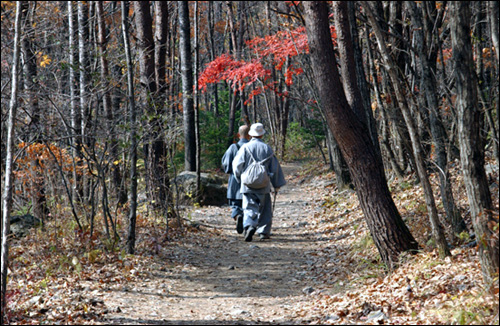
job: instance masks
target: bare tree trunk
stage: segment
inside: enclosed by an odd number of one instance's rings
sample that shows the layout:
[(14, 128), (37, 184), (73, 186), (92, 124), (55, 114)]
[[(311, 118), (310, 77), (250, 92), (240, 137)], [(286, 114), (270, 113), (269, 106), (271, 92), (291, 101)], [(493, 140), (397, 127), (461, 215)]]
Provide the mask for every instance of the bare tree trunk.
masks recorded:
[[(163, 116), (167, 114), (165, 105), (167, 97), (166, 67), (167, 51), (168, 28), (169, 20), (168, 2), (164, 1), (156, 1), (155, 4), (155, 58), (155, 75), (157, 87), (157, 92), (155, 100), (159, 108), (159, 116)], [(162, 139), (156, 141), (162, 145), (162, 156), (161, 165), (163, 166), (160, 179), (165, 190), (164, 201), (161, 203), (165, 212), (165, 217), (167, 224), (169, 218), (175, 217), (176, 211), (174, 207), (173, 198), (170, 185), (170, 179), (167, 162), (168, 158), (168, 153), (166, 149), (169, 145)], [(166, 129), (171, 126), (161, 125), (161, 137), (163, 137)], [(172, 83), (171, 79), (169, 82)]]
[(378, 156), (382, 159), (380, 146), (377, 129), (377, 125), (372, 110), (371, 111), (370, 92), (366, 79), (365, 71), (363, 63), (363, 54), (359, 42), (358, 25), (357, 27), (355, 12), (355, 1), (347, 1), (347, 7), (348, 13), (347, 13), (351, 35), (353, 50), (354, 53), (352, 54), (355, 64), (356, 78), (363, 104), (364, 104), (364, 113), (366, 116), (367, 124), (371, 138)]
[(195, 124), (193, 97), (193, 84), (192, 61), (191, 55), (190, 32), (189, 9), (189, 3), (183, 1), (178, 3), (179, 23), (179, 29), (180, 35), (179, 44), (181, 63), (181, 69), (183, 101), (184, 123), (185, 153), (185, 171), (196, 171), (196, 147)]
[[(90, 109), (91, 103), (88, 92), (90, 76), (89, 73), (89, 56), (88, 52), (89, 36), (89, 31), (88, 27), (89, 23), (88, 10), (90, 4), (84, 1), (78, 1), (77, 7), (78, 15), (78, 56), (79, 78), (80, 120), (81, 143), (83, 147), (88, 149), (90, 145), (89, 139), (87, 132), (90, 128)], [(88, 181), (86, 175), (81, 175), (81, 185), (77, 185), (80, 190), (81, 199), (85, 204), (88, 193)]]
[[(215, 24), (214, 15), (215, 17), (213, 6), (213, 1), (208, 1), (208, 23), (209, 27), (208, 29), (209, 35), (210, 49), (210, 61), (214, 61), (216, 57), (215, 40), (214, 32), (215, 28)], [(212, 90), (211, 94), (213, 94), (214, 101), (213, 108), (214, 115), (216, 119), (215, 120), (217, 131), (220, 127), (219, 116), (219, 102), (218, 83), (214, 83), (214, 84), (210, 86)], [(219, 137), (219, 132), (217, 135), (217, 141), (219, 144), (222, 140)]]
[(365, 104), (360, 90), (356, 68), (354, 45), (354, 41), (351, 36), (351, 28), (348, 15), (348, 4), (344, 1), (335, 1), (333, 4), (333, 9), (337, 34), (337, 41), (341, 64), (341, 73), (343, 81), (344, 90), (349, 104), (361, 123), (365, 125), (370, 132), (370, 138), (381, 164), (383, 165), (382, 157), (378, 155), (379, 151), (378, 139), (374, 139), (371, 129), (370, 116), (366, 113), (369, 109), (365, 107)]
[(397, 100), (404, 117), (410, 136), (415, 161), (417, 170), (423, 189), (432, 232), (441, 257), (450, 256), (451, 254), (447, 244), (442, 225), (440, 224), (432, 188), (428, 178), (426, 168), (423, 159), (422, 146), (420, 142), (416, 127), (405, 97), (394, 62), (389, 53), (381, 31), (373, 13), (370, 4), (365, 1), (361, 2), (367, 13), (368, 18), (377, 37), (379, 49), (382, 55), (383, 60), (393, 85)]
[(200, 133), (199, 110), (198, 81), (199, 57), (199, 52), (198, 19), (199, 21), (198, 12), (198, 1), (195, 1), (194, 6), (194, 61), (194, 112), (195, 132), (196, 154), (196, 197), (200, 196), (201, 192), (201, 146)]
[(6, 297), (8, 273), (8, 256), (9, 248), (8, 237), (10, 230), (10, 217), (12, 205), (13, 181), (13, 158), (15, 131), (15, 121), (17, 112), (18, 100), (18, 89), (19, 67), (21, 28), (21, 14), (23, 3), (21, 0), (16, 3), (15, 30), (13, 45), (12, 71), (11, 94), (9, 105), (9, 114), (7, 124), (7, 142), (5, 166), (5, 177), (4, 188), (2, 192), (2, 237), (1, 260), (1, 297), (2, 325), (6, 316)]
[(72, 198), (78, 198), (78, 192), (80, 189), (81, 179), (77, 172), (77, 168), (78, 162), (81, 156), (81, 148), (80, 119), (81, 119), (77, 104), (76, 74), (74, 69), (78, 66), (76, 54), (76, 42), (75, 38), (76, 28), (75, 12), (72, 1), (68, 1), (68, 14), (69, 36), (69, 80), (70, 102), (71, 128), (71, 136), (70, 134), (72, 149), (73, 168), (72, 173), (73, 178), (72, 189)]
[[(452, 236), (456, 236), (466, 230), (466, 225), (455, 203), (453, 196), (447, 160), (446, 143), (447, 143), (446, 134), (439, 112), (438, 96), (436, 92), (438, 87), (435, 79), (436, 71), (437, 50), (430, 50), (428, 44), (432, 44), (432, 29), (441, 25), (435, 16), (433, 20), (426, 14), (424, 18), (414, 2), (407, 2), (412, 14), (412, 24), (415, 26), (414, 31), (414, 44), (420, 63), (419, 67), (421, 76), (422, 90), (420, 93), (429, 110), (430, 126), (434, 147), (436, 169), (440, 183), (441, 197), (448, 221), (452, 225), (453, 231)], [(430, 8), (424, 12), (431, 13), (435, 13), (437, 8)], [(431, 3), (425, 3), (428, 7)]]
[[(36, 2), (23, 2), (23, 7), (22, 11), (23, 15), (24, 36), (21, 42), (24, 55), (24, 88), (28, 99), (27, 103), (30, 109), (30, 113), (31, 117), (28, 130), (29, 130), (28, 136), (32, 138), (27, 142), (39, 143), (41, 137), (42, 129), (40, 121), (41, 115), (38, 98), (39, 87), (35, 82), (37, 75), (36, 52), (34, 48), (35, 31), (33, 19), (36, 7)], [(32, 162), (31, 169), (31, 194), (33, 215), (41, 221), (43, 226), (48, 213), (48, 209), (45, 194), (45, 179), (41, 171), (41, 166), (39, 158), (35, 158)]]
[(477, 81), (472, 66), (473, 59), (469, 23), (471, 19), (469, 1), (451, 2), (451, 36), (454, 65), (454, 76), (457, 98), (457, 107), (461, 166), (471, 212), (472, 221), (479, 249), (479, 255), (483, 276), (488, 287), (498, 274), (499, 266), (499, 240), (498, 219), (494, 217), (492, 200), (484, 167), (484, 145), (480, 135), (480, 122), (481, 114), (478, 107)]
[(121, 15), (122, 33), (126, 57), (127, 73), (127, 91), (129, 103), (130, 125), (130, 180), (129, 203), (128, 231), (127, 244), (127, 252), (134, 255), (136, 236), (137, 202), (137, 149), (136, 126), (136, 113), (133, 82), (133, 66), (130, 48), (128, 24), (128, 13), (129, 11), (125, 1), (121, 1)]
[[(498, 71), (500, 66), (499, 51), (500, 53), (499, 34), (499, 3), (496, 1), (488, 1), (489, 9), (489, 18), (491, 34), (492, 42), (494, 46), (495, 50), (497, 76), (498, 81)], [(497, 83), (496, 92), (496, 118), (497, 116), (496, 125), (496, 131), (500, 130), (499, 120), (500, 114), (500, 101), (498, 100), (499, 96), (498, 84)], [(497, 151), (497, 165), (500, 161), (500, 153)], [(500, 145), (500, 144), (497, 144), (497, 150)], [(497, 137), (498, 140), (498, 134)]]
[(320, 98), (325, 111), (328, 124), (338, 143), (349, 167), (365, 217), (375, 243), (384, 262), (390, 270), (398, 266), (398, 257), (402, 252), (417, 250), (418, 245), (402, 219), (394, 203), (388, 188), (383, 169), (374, 151), (366, 126), (360, 123), (357, 117), (350, 108), (344, 93), (336, 63), (328, 21), (328, 8), (326, 2), (316, 1), (304, 2), (306, 27), (312, 65)]
[[(138, 46), (139, 50), (140, 72), (140, 77), (142, 88), (142, 100), (146, 110), (146, 126), (147, 130), (146, 139), (146, 180), (149, 203), (150, 207), (154, 210), (163, 209), (166, 202), (166, 197), (168, 192), (167, 185), (168, 174), (166, 152), (167, 152), (163, 134), (162, 118), (164, 103), (158, 101), (158, 86), (156, 83), (155, 58), (155, 47), (153, 35), (153, 21), (150, 13), (149, 2), (141, 1), (134, 1), (135, 19)], [(161, 79), (165, 76), (157, 76)]]
[[(100, 63), (101, 73), (101, 81), (103, 96), (103, 106), (106, 117), (106, 128), (108, 145), (111, 155), (111, 160), (114, 161), (118, 159), (118, 143), (115, 137), (114, 126), (115, 122), (114, 121), (111, 94), (111, 90), (108, 80), (109, 82), (110, 77), (108, 65), (106, 45), (107, 41), (106, 34), (106, 28), (104, 18), (103, 2), (97, 0), (96, 5), (96, 12), (98, 24), (98, 43)], [(119, 167), (116, 163), (111, 165), (112, 173), (112, 178), (115, 196), (119, 198), (120, 196), (121, 175)]]

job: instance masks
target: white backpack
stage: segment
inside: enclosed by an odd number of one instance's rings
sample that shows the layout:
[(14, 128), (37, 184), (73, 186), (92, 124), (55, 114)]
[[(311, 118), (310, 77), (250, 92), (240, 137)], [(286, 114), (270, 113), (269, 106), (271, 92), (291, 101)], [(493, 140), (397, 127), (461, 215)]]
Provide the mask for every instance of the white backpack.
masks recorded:
[(242, 174), (241, 177), (241, 182), (245, 185), (250, 188), (257, 189), (262, 189), (269, 185), (270, 179), (266, 166), (264, 165), (268, 160), (272, 158), (274, 154), (265, 159), (261, 161), (256, 161), (250, 152), (245, 148), (248, 153), (252, 159), (252, 161), (250, 164)]

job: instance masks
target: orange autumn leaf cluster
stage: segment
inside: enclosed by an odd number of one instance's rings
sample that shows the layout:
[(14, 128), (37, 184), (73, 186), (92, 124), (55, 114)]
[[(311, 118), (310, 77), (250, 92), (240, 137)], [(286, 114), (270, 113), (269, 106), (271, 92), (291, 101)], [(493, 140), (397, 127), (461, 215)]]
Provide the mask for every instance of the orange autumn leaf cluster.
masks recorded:
[[(30, 144), (22, 141), (18, 146), (19, 149), (23, 150), (23, 154), (17, 158), (16, 163), (18, 167), (14, 173), (16, 177), (25, 185), (29, 180), (40, 179), (47, 175), (53, 174), (57, 169), (58, 164), (64, 172), (72, 172), (74, 168), (73, 159), (66, 149), (63, 149), (53, 144), (46, 145), (41, 143), (34, 143)], [(84, 165), (78, 164), (79, 158), (75, 158), (77, 174), (82, 175), (85, 168)]]

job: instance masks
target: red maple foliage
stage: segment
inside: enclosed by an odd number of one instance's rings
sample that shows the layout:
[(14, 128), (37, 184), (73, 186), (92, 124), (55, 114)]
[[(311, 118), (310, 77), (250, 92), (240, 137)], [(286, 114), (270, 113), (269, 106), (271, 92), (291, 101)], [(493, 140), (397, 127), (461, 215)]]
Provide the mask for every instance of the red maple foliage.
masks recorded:
[[(264, 67), (264, 63), (268, 62), (273, 65), (277, 71), (282, 71), (284, 63), (293, 58), (304, 54), (308, 54), (309, 50), (305, 27), (300, 27), (292, 30), (282, 30), (273, 35), (262, 37), (257, 37), (246, 42), (247, 45), (257, 58), (247, 62), (242, 60), (238, 61), (234, 60), (232, 56), (228, 54), (223, 54), (208, 64), (198, 79), (199, 89), (205, 92), (208, 84), (216, 83), (224, 80), (229, 82), (234, 91), (239, 91), (251, 85), (258, 80), (262, 83), (257, 88), (250, 92), (248, 100), (268, 89), (277, 92), (274, 86), (277, 82), (271, 80), (271, 70)], [(283, 74), (285, 77), (285, 83), (289, 86), (293, 84), (293, 77), (301, 74), (305, 71), (300, 67), (297, 67), (290, 63)], [(336, 40), (336, 33), (334, 27), (331, 27), (332, 41), (335, 46)], [(288, 94), (280, 93), (280, 97)]]

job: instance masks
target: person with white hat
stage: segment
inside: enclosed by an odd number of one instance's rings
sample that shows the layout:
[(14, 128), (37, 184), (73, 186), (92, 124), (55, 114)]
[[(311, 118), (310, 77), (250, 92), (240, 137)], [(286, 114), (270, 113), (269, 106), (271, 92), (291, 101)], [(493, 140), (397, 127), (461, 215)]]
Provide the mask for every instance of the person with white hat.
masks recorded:
[[(266, 132), (262, 123), (256, 123), (251, 125), (249, 133), (252, 139), (241, 147), (233, 161), (233, 172), (236, 179), (241, 185), (240, 192), (242, 195), (242, 206), (244, 214), (243, 222), (245, 241), (249, 242), (252, 241), (254, 233), (258, 233), (261, 240), (270, 239), (272, 223), (272, 206), (270, 193), (272, 185), (276, 193), (286, 182), (282, 169), (271, 147), (261, 139)], [(260, 163), (264, 166), (270, 181), (266, 184), (260, 185), (256, 188), (248, 185), (242, 177), (249, 166), (256, 163)]]
[(250, 137), (248, 133), (249, 131), (249, 126), (245, 125), (241, 125), (238, 131), (239, 141), (230, 145), (223, 156), (221, 161), (222, 167), (225, 173), (229, 174), (227, 193), (228, 202), (232, 210), (231, 216), (236, 222), (236, 229), (239, 234), (243, 233), (243, 221), (242, 198), (240, 191), (240, 183), (234, 176), (232, 168), (232, 163), (241, 146), (249, 142)]

